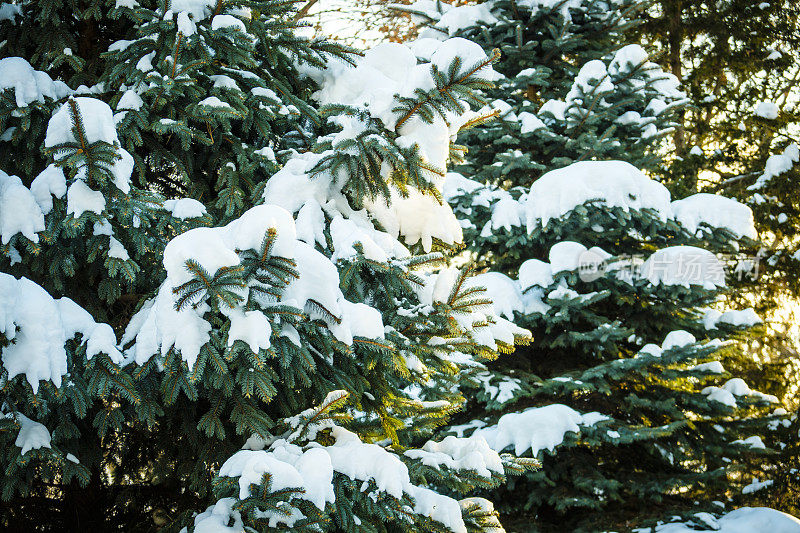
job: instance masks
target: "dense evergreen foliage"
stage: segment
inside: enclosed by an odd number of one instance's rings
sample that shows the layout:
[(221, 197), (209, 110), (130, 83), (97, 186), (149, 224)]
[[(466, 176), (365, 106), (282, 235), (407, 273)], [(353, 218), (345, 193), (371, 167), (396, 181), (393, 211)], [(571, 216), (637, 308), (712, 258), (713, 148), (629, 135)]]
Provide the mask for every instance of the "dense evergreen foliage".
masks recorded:
[[(718, 196), (695, 196), (671, 204), (668, 189), (621, 163), (580, 163), (593, 160), (622, 160), (658, 175), (680, 111), (689, 101), (674, 76), (652, 63), (644, 49), (631, 43), (649, 5), (637, 2), (498, 2), (458, 8), (419, 2), (406, 9), (429, 22), (421, 37), (465, 36), (504, 52), (497, 69), (506, 76), (487, 95), (499, 119), (475, 127), (462, 137), (468, 149), (467, 162), (459, 168), (470, 180), (452, 174), (444, 191), (463, 219), (466, 239), (478, 263), (511, 276), (505, 279), (496, 274), (490, 293), (511, 301), (504, 309), (534, 335), (531, 346), (488, 365), (487, 372), (476, 379), (466, 411), (456, 419), (489, 437), (529, 416), (544, 425), (559, 404), (572, 408), (574, 426), (564, 439), (523, 446), (510, 439), (502, 442), (542, 457), (543, 468), (506, 484), (492, 494), (514, 531), (611, 530), (674, 514), (716, 509), (709, 502), (739, 493), (753, 478), (740, 475), (763, 450), (750, 450), (739, 441), (755, 435), (779, 448), (784, 438), (766, 428), (784, 428), (783, 411), (771, 416), (770, 397), (743, 387), (736, 398), (715, 391), (734, 391), (740, 380), (724, 381), (748, 357), (737, 343), (720, 345), (719, 340), (744, 339), (743, 330), (757, 322), (751, 311), (718, 315), (730, 300), (730, 288), (749, 282), (748, 263), (738, 261), (757, 246), (749, 208)], [(701, 278), (699, 264), (724, 270), (709, 251), (726, 261), (727, 285)], [(608, 419), (580, 419), (596, 411)], [(731, 226), (739, 215), (751, 225)], [(600, 264), (600, 273), (588, 275), (586, 270)]]
[[(692, 102), (681, 115), (671, 145), (672, 156), (660, 173), (669, 187), (685, 194), (701, 191), (729, 195), (752, 207), (762, 247), (758, 252), (759, 279), (732, 296), (753, 305), (766, 320), (766, 333), (750, 339), (749, 349), (755, 360), (740, 362), (740, 371), (747, 374), (749, 381), (798, 407), (796, 383), (800, 362), (796, 347), (797, 338), (795, 304), (798, 293), (797, 217), (798, 213), (797, 181), (800, 139), (796, 134), (798, 117), (797, 53), (800, 36), (797, 2), (787, 1), (766, 2), (720, 1), (711, 5), (701, 1), (657, 2), (645, 15), (644, 23), (638, 29), (639, 38), (655, 48), (655, 60), (680, 79)], [(797, 476), (780, 475), (772, 486), (758, 493), (759, 500), (797, 514), (799, 489)], [(773, 460), (764, 465), (761, 478), (792, 470), (798, 458), (791, 447), (784, 451), (776, 469)]]
[[(453, 386), (462, 370), (510, 349), (529, 334), (499, 317), (468, 279), (470, 270), (441, 269), (445, 256), (460, 242), (460, 229), (449, 207), (440, 205), (441, 179), (450, 156), (449, 130), (471, 119), (476, 89), (490, 86), (492, 57), (465, 41), (444, 42), (438, 56), (420, 65), (407, 48), (401, 67), (415, 70), (416, 81), (402, 97), (389, 84), (383, 110), (345, 89), (380, 62), (381, 50), (360, 54), (323, 40), (309, 40), (295, 21), (294, 1), (65, 1), (0, 3), (0, 350), (2, 354), (2, 527), (7, 530), (198, 531), (319, 531), (476, 531), (497, 529), (491, 503), (477, 498), (457, 501), (427, 488), (430, 484), (459, 491), (492, 486), (534, 464), (498, 454), (476, 440), (456, 439), (414, 451), (464, 400)], [(421, 227), (406, 212), (432, 209), (432, 227)], [(397, 81), (398, 77), (370, 76), (372, 83)], [(468, 450), (481, 460), (461, 461)]]
[[(747, 349), (773, 328), (758, 317), (776, 294), (793, 294), (795, 234), (783, 224), (792, 217), (794, 168), (791, 55), (797, 50), (791, 3), (751, 5), (724, 1), (710, 14), (704, 3), (621, 0), (496, 0), (489, 2), (422, 0), (397, 6), (424, 24), (413, 43), (383, 43), (362, 51), (316, 37), (301, 22), (317, 2), (290, 0), (5, 0), (0, 6), (0, 527), (9, 531), (360, 532), (622, 531), (678, 516), (689, 526), (793, 519), (733, 508), (754, 501), (789, 508), (798, 465), (798, 420), (780, 407), (781, 389)], [(752, 253), (766, 242), (769, 286), (762, 290), (752, 283)], [(761, 75), (762, 63), (788, 69), (780, 76)], [(715, 64), (728, 77), (715, 82)], [(745, 302), (759, 295), (756, 312)]]

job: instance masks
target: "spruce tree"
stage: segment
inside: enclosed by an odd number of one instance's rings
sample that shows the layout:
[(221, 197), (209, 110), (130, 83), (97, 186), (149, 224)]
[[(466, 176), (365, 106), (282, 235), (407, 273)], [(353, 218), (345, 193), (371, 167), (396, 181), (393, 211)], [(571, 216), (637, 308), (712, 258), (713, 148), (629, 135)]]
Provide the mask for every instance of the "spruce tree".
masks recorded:
[(761, 321), (752, 309), (731, 310), (724, 307), (738, 246), (756, 235), (748, 207), (721, 196), (697, 195), (672, 202), (667, 189), (627, 163), (586, 161), (544, 174), (515, 205), (503, 199), (506, 193), (453, 175), (449, 191), (459, 207), (474, 199), (468, 221), (479, 226), (514, 208), (521, 222), (496, 230), (521, 262), (508, 260), (494, 287), (489, 286), (489, 297), (535, 337), (531, 346), (487, 365), (487, 371), (473, 378), (473, 392), (464, 389), (470, 401), (455, 432), (484, 436), (493, 448), (540, 458), (544, 467), (492, 492), (509, 527), (535, 531), (623, 529), (671, 516), (723, 510), (710, 501), (741, 501), (742, 490), (753, 480), (742, 476), (751, 457), (773, 453), (769, 447), (780, 445), (768, 427), (782, 422), (785, 411), (774, 410), (775, 397), (751, 389), (746, 382), (728, 372), (729, 362), (742, 357), (732, 340)]
[(738, 476), (749, 455), (759, 454), (768, 423), (783, 422), (781, 411), (767, 417), (774, 397), (754, 391), (724, 371), (743, 358), (734, 345), (720, 344), (759, 322), (753, 311), (726, 311), (724, 298), (741, 281), (725, 274), (716, 254), (735, 262), (739, 251), (756, 245), (751, 210), (724, 197), (699, 195), (672, 203), (668, 190), (627, 163), (602, 161), (615, 158), (652, 171), (659, 170), (664, 138), (674, 128), (674, 113), (687, 102), (674, 77), (650, 62), (643, 48), (627, 43), (646, 3), (570, 2), (499, 2), (454, 8), (440, 2), (416, 2), (407, 9), (429, 22), (422, 39), (464, 35), (505, 52), (497, 68), (505, 77), (489, 95), (498, 120), (477, 126), (462, 136), (469, 151), (463, 169), (473, 180), (451, 173), (444, 192), (462, 219), (467, 241), (478, 263), (503, 273), (486, 274), (483, 280), (498, 309), (534, 334), (531, 347), (489, 364), (486, 371), (473, 378), (467, 409), (452, 432), (483, 435), (495, 449), (541, 457), (544, 467), (492, 492), (513, 530), (545, 531), (622, 529), (676, 513), (715, 509), (710, 500), (740, 493), (746, 483)]
[(446, 40), (421, 59), (404, 45), (383, 45), (362, 54), (303, 36), (291, 1), (155, 0), (75, 3), (56, 1), (0, 5), (0, 305), (2, 524), (5, 529), (55, 531), (80, 529), (202, 531), (502, 531), (490, 501), (479, 498), (454, 499), (449, 495), (493, 486), (536, 465), (533, 460), (498, 454), (480, 437), (427, 440), (464, 401), (456, 385), (485, 362), (529, 339), (528, 332), (499, 317), (468, 269), (443, 268), (447, 255), (457, 249), (463, 232), (442, 194), (445, 171), (462, 153), (450, 140), (462, 127), (481, 117), (470, 109), (484, 105), (476, 91), (490, 87), (496, 56), (463, 39)]
[(661, 154), (654, 148), (673, 129), (675, 112), (686, 103), (686, 97), (678, 88), (677, 80), (650, 60), (646, 51), (630, 41), (647, 3), (635, 0), (610, 3), (596, 0), (540, 2), (501, 0), (473, 6), (453, 7), (443, 2), (417, 2), (407, 7), (395, 6), (426, 22), (419, 46), (425, 46), (422, 39), (460, 36), (474, 40), (486, 49), (500, 48), (503, 59), (495, 67), (505, 77), (485, 93), (497, 118), (480, 127), (466, 130), (459, 140), (469, 149), (469, 157), (460, 170), (484, 183), (503, 184), (505, 188), (528, 186), (546, 171), (589, 159), (611, 159), (627, 161), (642, 169), (657, 168)]
[[(638, 33), (658, 49), (654, 59), (680, 78), (693, 104), (682, 113), (673, 140), (675, 153), (661, 173), (666, 184), (673, 190), (682, 187), (685, 192), (718, 192), (732, 196), (749, 205), (754, 211), (761, 242), (759, 281), (740, 296), (754, 301), (758, 309), (767, 316), (771, 333), (753, 344), (752, 348), (781, 375), (781, 382), (796, 380), (798, 362), (790, 339), (794, 322), (791, 303), (798, 295), (796, 220), (798, 209), (795, 188), (800, 139), (795, 133), (797, 124), (797, 44), (800, 38), (797, 3), (788, 1), (752, 3), (733, 1), (718, 2), (714, 9), (708, 9), (701, 1), (657, 2), (657, 8), (650, 10)], [(775, 387), (774, 394), (783, 395), (780, 384), (762, 375), (766, 385)]]
[[(797, 229), (798, 201), (796, 192), (800, 139), (796, 134), (798, 117), (797, 54), (800, 31), (797, 1), (751, 2), (733, 0), (719, 1), (711, 8), (704, 1), (658, 2), (645, 15), (645, 22), (637, 29), (641, 39), (651, 44), (656, 51), (653, 59), (680, 79), (692, 102), (678, 117), (678, 127), (671, 138), (674, 155), (658, 173), (667, 186), (682, 195), (699, 191), (729, 195), (753, 208), (761, 248), (750, 252), (758, 257), (758, 281), (742, 287), (733, 297), (755, 307), (767, 324), (766, 334), (750, 339), (748, 349), (754, 356), (740, 362), (737, 370), (746, 373), (749, 381), (797, 406), (797, 391), (784, 385), (796, 381), (800, 364), (796, 351), (796, 302), (798, 294), (798, 266)], [(757, 475), (758, 479), (773, 478), (776, 482), (755, 494), (765, 502), (787, 502), (798, 499), (800, 484), (790, 476), (773, 476), (774, 466), (768, 462)], [(782, 453), (780, 472), (791, 470), (798, 459), (787, 454), (790, 446)], [(792, 513), (797, 507), (780, 507)]]

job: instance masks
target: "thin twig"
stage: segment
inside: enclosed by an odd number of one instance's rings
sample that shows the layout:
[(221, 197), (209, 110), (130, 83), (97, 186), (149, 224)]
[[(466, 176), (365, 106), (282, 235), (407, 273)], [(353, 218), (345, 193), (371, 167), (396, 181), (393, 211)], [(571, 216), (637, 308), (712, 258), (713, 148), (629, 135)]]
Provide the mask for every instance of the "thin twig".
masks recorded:
[(297, 21), (306, 16), (311, 7), (316, 4), (318, 0), (309, 0), (298, 12), (292, 20)]

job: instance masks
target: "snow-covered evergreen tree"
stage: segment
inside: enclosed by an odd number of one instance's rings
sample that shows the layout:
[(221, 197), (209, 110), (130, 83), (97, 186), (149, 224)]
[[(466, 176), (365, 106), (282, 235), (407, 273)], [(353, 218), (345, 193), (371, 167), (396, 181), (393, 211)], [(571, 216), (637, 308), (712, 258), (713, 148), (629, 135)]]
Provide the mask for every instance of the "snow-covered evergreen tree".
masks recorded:
[(482, 182), (512, 186), (528, 186), (537, 178), (549, 170), (587, 159), (610, 159), (627, 161), (642, 169), (652, 168), (659, 163), (659, 153), (654, 148), (673, 125), (673, 112), (686, 103), (685, 95), (678, 90), (677, 79), (649, 60), (647, 52), (635, 43), (626, 45), (628, 32), (638, 24), (638, 18), (647, 3), (639, 0), (606, 1), (602, 0), (502, 0), (476, 5), (453, 7), (443, 2), (421, 0), (401, 9), (412, 13), (424, 27), (416, 46), (424, 49), (432, 39), (460, 36), (475, 41), (487, 50), (499, 48), (504, 59), (496, 65), (503, 78), (485, 94), (497, 118), (480, 127), (465, 131), (458, 141), (468, 146), (470, 157), (460, 169)]
[(441, 2), (416, 2), (409, 7), (429, 26), (412, 46), (422, 50), (431, 40), (466, 34), (486, 47), (499, 46), (505, 55), (496, 68), (506, 76), (489, 95), (499, 120), (478, 125), (463, 136), (469, 151), (462, 169), (475, 179), (449, 174), (444, 194), (462, 218), (466, 240), (478, 263), (499, 271), (480, 275), (497, 309), (534, 334), (531, 347), (492, 363), (474, 378), (467, 410), (451, 430), (460, 435), (483, 435), (493, 448), (542, 458), (544, 467), (492, 492), (512, 529), (539, 531), (594, 531), (642, 524), (647, 517), (656, 518), (709, 507), (711, 500), (738, 495), (751, 480), (738, 477), (746, 455), (764, 452), (765, 426), (781, 419), (781, 411), (766, 419), (775, 398), (750, 390), (745, 382), (725, 373), (725, 361), (741, 357), (728, 341), (759, 321), (752, 310), (720, 312), (724, 295), (736, 281), (723, 261), (754, 242), (753, 218), (749, 208), (719, 195), (696, 195), (673, 202), (669, 191), (636, 168), (655, 169), (659, 159), (659, 139), (672, 128), (670, 112), (687, 102), (675, 79), (652, 63), (639, 45), (625, 45), (624, 36), (644, 2), (559, 1), (499, 1), (453, 8)]
[(327, 42), (303, 38), (287, 1), (155, 0), (75, 3), (56, 1), (0, 4), (0, 325), (3, 528), (10, 530), (147, 530), (165, 525), (187, 531), (502, 531), (490, 501), (478, 498), (454, 499), (449, 495), (492, 486), (534, 464), (493, 451), (482, 437), (425, 440), (464, 402), (456, 383), (530, 335), (498, 315), (469, 271), (443, 267), (445, 255), (462, 241), (461, 227), (441, 193), (447, 166), (461, 155), (451, 140), (462, 127), (479, 118), (477, 90), (491, 86), (494, 55), (463, 39), (446, 39), (420, 59), (405, 45), (381, 45), (359, 56)]
[(477, 193), (482, 203), (472, 204), (468, 219), (477, 225), (490, 221), (494, 212), (515, 209), (519, 223), (494, 231), (513, 245), (519, 264), (507, 259), (502, 268), (511, 278), (496, 272), (489, 293), (508, 318), (531, 331), (535, 339), (529, 348), (489, 364), (486, 373), (476, 375), (471, 402), (461, 420), (499, 451), (508, 449), (542, 458), (543, 468), (499, 489), (493, 496), (514, 519), (534, 520), (540, 531), (558, 530), (566, 524), (577, 530), (595, 531), (598, 525), (614, 528), (676, 513), (706, 510), (710, 502), (739, 494), (748, 483), (738, 475), (749, 453), (768, 453), (767, 422), (780, 420), (785, 411), (769, 415), (778, 399), (753, 390), (742, 380), (725, 372), (726, 359), (740, 357), (731, 341), (740, 332), (761, 322), (752, 310), (718, 309), (731, 279), (727, 258), (735, 255), (739, 244), (755, 236), (750, 209), (730, 199), (701, 194), (672, 202), (668, 190), (627, 163), (587, 161), (549, 172), (535, 182), (519, 201), (501, 201), (508, 194), (452, 174), (445, 192), (463, 207), (464, 192)]

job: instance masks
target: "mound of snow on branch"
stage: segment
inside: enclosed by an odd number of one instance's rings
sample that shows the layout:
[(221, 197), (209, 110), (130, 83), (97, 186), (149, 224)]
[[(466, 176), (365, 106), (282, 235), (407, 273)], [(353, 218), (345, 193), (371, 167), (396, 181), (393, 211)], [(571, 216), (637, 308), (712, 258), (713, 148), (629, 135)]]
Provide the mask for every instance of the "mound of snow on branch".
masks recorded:
[[(266, 511), (265, 516), (273, 527), (284, 525), (290, 527), (304, 515), (296, 508), (291, 506), (291, 499), (304, 499), (324, 511), (326, 503), (336, 503), (333, 481), (334, 473), (339, 473), (351, 479), (363, 482), (366, 489), (372, 483), (377, 490), (399, 500), (409, 495), (414, 501), (413, 512), (439, 522), (455, 533), (466, 533), (467, 529), (461, 514), (461, 504), (453, 499), (412, 483), (405, 463), (396, 455), (378, 445), (365, 443), (355, 434), (341, 427), (333, 426), (330, 432), (336, 442), (328, 447), (313, 443), (304, 448), (283, 440), (276, 441), (266, 450), (241, 450), (226, 461), (219, 471), (219, 476), (238, 478), (240, 500), (251, 496), (251, 484), (259, 485), (264, 474), (270, 474), (271, 490), (275, 492), (291, 488), (302, 490), (284, 498), (289, 503), (282, 513)], [(474, 436), (467, 439), (450, 437), (440, 442), (429, 441), (421, 450), (409, 450), (404, 454), (434, 468), (445, 467), (456, 470), (469, 470), (486, 479), (494, 473), (503, 474), (501, 459), (482, 438)], [(210, 508), (203, 516), (202, 520), (216, 521), (216, 515), (233, 516), (226, 504), (221, 501), (222, 509)]]
[(10, 379), (18, 375), (24, 375), (36, 394), (41, 380), (49, 380), (57, 387), (61, 386), (62, 379), (67, 373), (67, 354), (64, 345), (79, 333), (82, 335), (81, 342), (86, 344), (86, 355), (88, 359), (100, 353), (105, 353), (116, 363), (122, 362), (122, 355), (116, 347), (116, 337), (111, 327), (107, 324), (95, 322), (89, 313), (69, 298), (53, 299), (45, 289), (27, 278), (18, 278), (0, 272), (0, 331), (10, 343), (0, 349), (0, 359)]
[(534, 458), (543, 450), (552, 451), (562, 443), (567, 433), (580, 433), (580, 426), (590, 426), (609, 417), (595, 412), (582, 414), (563, 404), (553, 404), (548, 406), (531, 408), (521, 412), (506, 414), (500, 417), (496, 425), (480, 429), (474, 432), (472, 436), (479, 436), (485, 438), (490, 447), (499, 452), (513, 445), (515, 455), (521, 455), (530, 450)]
[[(352, 344), (354, 336), (368, 335), (374, 338), (383, 337), (383, 323), (380, 313), (364, 304), (356, 304), (346, 301), (339, 288), (339, 276), (335, 265), (326, 257), (304, 242), (297, 240), (295, 223), (290, 213), (276, 205), (262, 205), (252, 208), (226, 226), (214, 228), (195, 228), (172, 239), (165, 249), (163, 263), (168, 275), (156, 297), (148, 301), (129, 323), (122, 343), (137, 340), (130, 350), (135, 361), (141, 365), (157, 353), (165, 354), (174, 346), (191, 369), (203, 345), (208, 342), (211, 324), (203, 318), (210, 308), (204, 293), (181, 309), (176, 309), (176, 288), (192, 280), (194, 275), (187, 269), (187, 262), (192, 261), (213, 276), (221, 269), (237, 268), (241, 263), (241, 254), (248, 250), (259, 251), (265, 236), (271, 229), (276, 233), (270, 254), (295, 261), (299, 277), (290, 280), (279, 302), (294, 307), (326, 322), (333, 335), (342, 342)], [(262, 310), (245, 310), (239, 305), (232, 309), (223, 303), (220, 310), (232, 321), (228, 341), (243, 340), (254, 349), (269, 348), (270, 323)], [(235, 288), (246, 303), (250, 297), (250, 287)], [(332, 317), (315, 310), (322, 306)], [(312, 299), (315, 305), (307, 306)]]
[[(703, 518), (710, 530), (720, 533), (800, 533), (800, 520), (790, 515), (773, 509), (761, 507), (742, 507), (726, 514), (719, 518), (715, 518), (704, 514)], [(699, 530), (691, 524), (683, 522), (659, 525), (654, 529), (658, 533), (695, 533)], [(644, 533), (652, 530), (648, 528), (634, 530), (638, 533)]]
[[(444, 187), (445, 195), (449, 202), (455, 202), (461, 197), (468, 197), (472, 205), (488, 208), (491, 212), (490, 220), (483, 232), (484, 237), (502, 228), (508, 231), (525, 221), (528, 232), (547, 225), (550, 220), (566, 217), (577, 208), (588, 202), (594, 202), (606, 208), (620, 208), (624, 210), (652, 210), (663, 222), (673, 218), (693, 234), (702, 225), (729, 230), (735, 237), (756, 237), (752, 212), (749, 207), (734, 200), (717, 195), (697, 194), (681, 200), (672, 201), (668, 190), (661, 184), (651, 179), (631, 164), (620, 161), (584, 161), (551, 171), (539, 178), (519, 200), (515, 201), (508, 192), (470, 180), (456, 173), (448, 174)], [(791, 152), (785, 159), (795, 155)]]
[[(416, 114), (403, 115), (394, 109), (398, 106), (397, 97), (415, 97), (415, 91), (433, 91), (436, 86), (433, 75), (434, 68), (445, 71), (452, 61), (459, 59), (464, 73), (471, 67), (488, 61), (486, 54), (476, 43), (460, 38), (453, 38), (441, 42), (433, 41), (428, 55), (429, 63), (418, 63), (416, 54), (407, 45), (395, 43), (383, 43), (366, 52), (355, 66), (333, 62), (326, 70), (309, 72), (322, 86), (315, 96), (321, 104), (345, 104), (367, 110), (371, 117), (381, 121), (385, 127), (398, 133), (395, 143), (402, 148), (416, 146), (425, 165), (428, 177), (441, 194), (451, 141), (465, 123), (476, 115), (468, 110), (460, 113), (446, 110), (444, 118), (436, 114), (431, 120), (424, 120)], [(391, 185), (389, 198), (379, 197), (366, 202), (367, 211), (394, 237), (402, 236), (407, 244), (421, 243), (426, 251), (430, 251), (434, 238), (450, 245), (462, 240), (461, 228), (450, 207), (430, 194), (424, 194), (414, 189), (402, 192)], [(345, 128), (341, 135), (358, 133), (363, 126), (352, 120), (338, 120)], [(488, 65), (475, 72), (475, 76), (487, 80), (496, 79), (497, 73)], [(386, 161), (381, 171), (383, 177), (388, 178), (393, 168)]]

